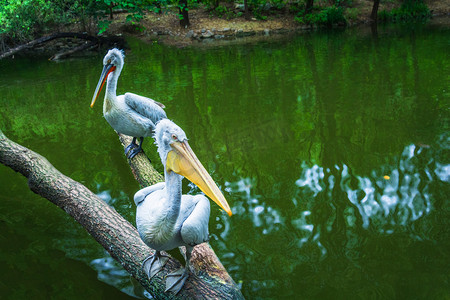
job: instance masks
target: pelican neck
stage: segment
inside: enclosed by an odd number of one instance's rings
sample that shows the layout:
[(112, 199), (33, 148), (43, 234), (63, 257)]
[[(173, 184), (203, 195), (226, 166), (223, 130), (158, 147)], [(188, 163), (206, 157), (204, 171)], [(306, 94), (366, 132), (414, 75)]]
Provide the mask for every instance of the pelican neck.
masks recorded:
[(107, 79), (106, 86), (105, 99), (111, 99), (111, 100), (116, 98), (116, 94), (118, 78), (120, 74), (120, 70), (119, 68), (115, 68), (117, 69), (110, 74), (109, 75)]
[(169, 218), (174, 217), (172, 218), (177, 219), (180, 211), (182, 192), (182, 176), (174, 172), (173, 171), (169, 172), (165, 169), (165, 177), (167, 198), (167, 210), (170, 215)]

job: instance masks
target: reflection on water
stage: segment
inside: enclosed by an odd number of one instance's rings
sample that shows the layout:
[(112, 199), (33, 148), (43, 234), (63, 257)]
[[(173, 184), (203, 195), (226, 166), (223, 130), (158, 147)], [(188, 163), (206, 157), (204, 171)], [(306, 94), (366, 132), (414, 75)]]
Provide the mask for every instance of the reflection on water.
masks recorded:
[[(399, 160), (397, 169), (391, 169), (392, 166), (386, 166), (372, 172), (371, 177), (356, 176), (352, 175), (347, 165), (335, 166), (336, 172), (339, 172), (340, 178), (337, 188), (346, 192), (348, 200), (354, 206), (349, 206), (346, 216), (346, 221), (349, 228), (357, 225), (356, 219), (361, 219), (363, 228), (368, 229), (369, 225), (381, 232), (392, 233), (402, 227), (407, 227), (419, 218), (428, 215), (432, 208), (429, 192), (429, 184), (436, 179), (446, 181), (448, 175), (440, 170), (447, 169), (450, 165), (440, 166), (431, 170), (426, 166), (433, 165), (433, 158), (428, 162), (424, 169), (416, 164), (424, 149), (411, 144), (405, 148)], [(331, 202), (332, 192), (335, 186), (335, 177), (331, 172), (316, 165), (309, 167), (303, 163), (303, 172), (300, 178), (296, 182), (303, 192), (311, 191), (314, 197), (323, 190), (327, 191)], [(325, 173), (327, 173), (328, 182), (324, 182)], [(439, 174), (437, 178), (434, 174)], [(357, 188), (353, 188), (356, 184)]]
[[(133, 297), (140, 298), (145, 298), (152, 299), (152, 296), (146, 291), (142, 287), (138, 282), (134, 280), (126, 270), (104, 250), (101, 257), (94, 259), (90, 262), (90, 266), (98, 272), (98, 279), (115, 287), (124, 293)], [(120, 214), (126, 218), (134, 225), (135, 214), (135, 210), (128, 195), (121, 191), (119, 195), (115, 196), (111, 195), (111, 190), (107, 188), (104, 184), (98, 183), (96, 185), (96, 195), (108, 204), (116, 209)]]
[[(226, 191), (240, 196), (238, 200), (233, 202), (232, 213), (238, 215), (249, 215), (255, 227), (261, 230), (261, 234), (267, 234), (273, 232), (276, 227), (283, 222), (280, 212), (259, 200), (260, 196), (251, 194), (251, 189), (255, 181), (247, 178), (234, 183), (226, 182)], [(221, 235), (223, 239), (226, 239), (225, 231)]]
[[(294, 207), (293, 211), (282, 211), (265, 203), (267, 196), (254, 194), (257, 184), (255, 179), (245, 178), (226, 183), (226, 192), (235, 195), (233, 207), (235, 226), (251, 223), (246, 227), (262, 235), (245, 244), (245, 248), (220, 244), (221, 250), (228, 253), (222, 260), (241, 267), (230, 267), (230, 272), (244, 273), (255, 269), (242, 263), (269, 265), (261, 275), (252, 273), (252, 278), (260, 278), (243, 283), (245, 287), (264, 295), (264, 290), (269, 290), (274, 286), (283, 284), (288, 287), (297, 280), (291, 278), (297, 271), (312, 263), (320, 270), (320, 264), (336, 259), (342, 260), (335, 243), (342, 243), (346, 252), (344, 261), (348, 260), (359, 269), (365, 268), (359, 252), (373, 239), (378, 239), (392, 235), (397, 237), (404, 235), (415, 241), (426, 241), (435, 242), (429, 234), (431, 224), (429, 217), (436, 208), (434, 192), (437, 183), (450, 183), (449, 176), (450, 165), (445, 154), (450, 150), (448, 143), (449, 138), (445, 133), (434, 146), (409, 144), (398, 157), (393, 157), (392, 162), (373, 170), (366, 176), (355, 175), (347, 164), (326, 168), (303, 161), (301, 177), (293, 183), (298, 187), (297, 194), (292, 200)], [(225, 228), (217, 240), (230, 240), (229, 220), (224, 217), (216, 220), (225, 223)], [(271, 245), (265, 250), (261, 243)], [(411, 240), (402, 239), (410, 245)], [(340, 236), (341, 241), (336, 241), (336, 236)], [(286, 279), (280, 283), (279, 277)], [(338, 232), (344, 229), (343, 236)]]
[(112, 206), (128, 220), (133, 220), (135, 215), (134, 208), (130, 200), (130, 196), (123, 191), (124, 190), (119, 191), (119, 194), (114, 196), (110, 193), (113, 192), (104, 184), (96, 183), (96, 189), (92, 191), (101, 199), (107, 203), (108, 205)]
[(95, 259), (90, 263), (91, 267), (97, 271), (99, 280), (106, 282), (114, 286), (123, 292), (131, 296), (135, 296), (135, 292), (131, 283), (130, 274), (126, 271), (123, 268), (118, 262), (105, 253), (105, 257)]
[[(176, 49), (130, 41), (131, 49), (119, 82), (119, 94), (130, 91), (149, 96), (165, 104), (168, 115), (187, 132), (193, 149), (224, 193), (235, 215), (230, 218), (216, 205), (211, 205), (210, 233), (212, 247), (248, 299), (335, 299), (337, 294), (346, 299), (401, 298), (443, 299), (450, 295), (449, 278), (444, 271), (450, 260), (450, 210), (448, 198), (450, 191), (449, 139), (448, 134), (448, 91), (448, 43), (450, 31), (425, 28), (404, 28), (397, 32), (388, 30), (375, 39), (357, 30), (306, 35), (279, 42), (211, 49)], [(45, 156), (60, 171), (87, 186), (134, 225), (135, 219), (134, 194), (139, 188), (131, 173), (116, 135), (101, 115), (102, 107), (89, 109), (103, 55), (52, 64), (45, 59), (0, 60), (0, 126), (7, 136)], [(80, 299), (80, 285), (88, 298), (102, 299), (102, 295), (141, 295), (100, 246), (77, 224), (58, 208), (29, 191), (24, 178), (0, 165), (0, 232), (0, 262), (6, 262), (0, 286), (8, 292), (21, 292), (28, 297), (42, 298), (42, 290), (52, 290), (45, 298)], [(162, 170), (155, 146), (150, 141), (143, 146), (157, 169)], [(92, 279), (72, 271), (73, 261), (91, 271)], [(183, 193), (199, 193), (198, 188), (184, 181)], [(24, 274), (38, 274), (42, 281), (23, 280)], [(117, 291), (95, 279), (97, 275), (102, 280), (118, 287)], [(67, 291), (67, 281), (78, 287)], [(55, 261), (54, 251), (64, 257)]]

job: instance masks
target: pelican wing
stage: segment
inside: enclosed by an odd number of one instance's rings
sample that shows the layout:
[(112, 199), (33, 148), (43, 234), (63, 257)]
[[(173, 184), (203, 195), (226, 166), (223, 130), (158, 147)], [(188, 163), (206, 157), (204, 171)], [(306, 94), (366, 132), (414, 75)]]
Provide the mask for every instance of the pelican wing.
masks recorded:
[(124, 96), (125, 102), (128, 106), (139, 114), (151, 120), (156, 124), (160, 120), (167, 117), (165, 111), (162, 109), (166, 106), (152, 99), (135, 94), (131, 93), (125, 93)]
[(165, 182), (160, 182), (155, 184), (144, 188), (135, 193), (134, 197), (134, 201), (136, 205), (140, 204), (148, 195), (158, 190), (160, 190), (164, 188), (165, 186)]
[[(205, 196), (201, 195), (192, 196), (188, 195), (183, 195), (182, 203), (181, 208), (181, 214), (187, 211), (191, 212), (189, 214), (183, 223), (180, 231), (183, 241), (187, 244), (193, 246), (200, 244), (209, 240), (208, 225), (210, 214), (210, 205), (209, 201)], [(194, 209), (187, 209), (187, 208), (193, 204), (194, 205)], [(182, 209), (186, 207), (186, 210)], [(191, 201), (191, 203), (186, 203)]]

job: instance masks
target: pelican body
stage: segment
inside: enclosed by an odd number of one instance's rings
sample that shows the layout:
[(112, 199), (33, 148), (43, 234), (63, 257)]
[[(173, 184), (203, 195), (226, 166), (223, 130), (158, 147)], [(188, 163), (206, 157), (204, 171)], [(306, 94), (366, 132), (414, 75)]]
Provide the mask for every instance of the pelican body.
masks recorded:
[[(152, 136), (157, 122), (164, 118), (168, 117), (163, 109), (164, 105), (152, 99), (131, 93), (127, 93), (117, 96), (116, 94), (117, 82), (124, 64), (124, 56), (123, 52), (117, 49), (110, 49), (103, 60), (103, 69), (90, 106), (93, 107), (106, 81), (106, 89), (103, 108), (103, 115), (112, 128), (118, 132), (133, 137), (132, 143), (125, 148), (125, 153), (128, 158), (132, 158), (142, 150), (142, 145), (144, 137)], [(140, 142), (139, 147), (136, 143), (136, 138), (140, 138)]]
[(184, 131), (170, 120), (165, 119), (156, 124), (155, 139), (164, 168), (165, 181), (142, 189), (135, 194), (134, 199), (137, 207), (136, 222), (138, 231), (143, 241), (150, 247), (156, 250), (155, 255), (147, 258), (142, 266), (150, 278), (160, 271), (167, 259), (159, 251), (169, 250), (182, 246), (186, 246), (186, 264), (184, 270), (182, 268), (168, 275), (166, 282), (166, 291), (177, 293), (182, 287), (189, 274), (189, 262), (193, 247), (209, 240), (208, 225), (210, 214), (210, 205), (207, 197), (201, 194), (197, 195), (182, 195), (182, 180), (183, 176), (195, 184), (209, 197), (214, 201), (231, 216), (231, 210), (224, 196), (200, 162), (188, 144)]

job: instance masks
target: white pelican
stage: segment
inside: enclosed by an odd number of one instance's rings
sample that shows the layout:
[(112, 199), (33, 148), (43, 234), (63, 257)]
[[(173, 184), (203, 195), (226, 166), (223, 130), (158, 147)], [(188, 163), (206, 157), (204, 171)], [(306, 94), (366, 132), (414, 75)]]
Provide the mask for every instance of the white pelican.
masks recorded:
[[(123, 52), (117, 49), (110, 49), (103, 60), (103, 69), (90, 106), (93, 107), (95, 102), (99, 95), (106, 80), (107, 81), (103, 109), (103, 115), (112, 128), (120, 133), (128, 135), (133, 137), (132, 143), (125, 148), (125, 155), (131, 159), (142, 150), (142, 145), (144, 137), (152, 136), (155, 124), (163, 118), (167, 118), (164, 109), (164, 105), (152, 99), (141, 96), (131, 93), (126, 93), (123, 95), (116, 96), (116, 89), (118, 79), (124, 64), (124, 56)], [(135, 142), (139, 136), (140, 142), (139, 147)]]
[(133, 197), (137, 207), (136, 222), (138, 231), (143, 241), (150, 247), (156, 250), (155, 255), (148, 257), (144, 262), (143, 266), (150, 279), (160, 270), (167, 260), (159, 251), (170, 250), (180, 246), (186, 246), (186, 266), (167, 275), (166, 286), (166, 291), (178, 293), (189, 275), (189, 263), (192, 251), (195, 245), (208, 241), (208, 225), (210, 214), (210, 205), (208, 199), (203, 195), (182, 195), (182, 180), (183, 176), (195, 184), (209, 197), (214, 201), (231, 216), (231, 210), (224, 196), (200, 162), (188, 144), (184, 131), (178, 126), (168, 119), (163, 119), (156, 126), (155, 139), (164, 168), (165, 181), (139, 190)]

